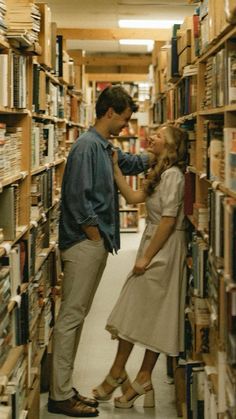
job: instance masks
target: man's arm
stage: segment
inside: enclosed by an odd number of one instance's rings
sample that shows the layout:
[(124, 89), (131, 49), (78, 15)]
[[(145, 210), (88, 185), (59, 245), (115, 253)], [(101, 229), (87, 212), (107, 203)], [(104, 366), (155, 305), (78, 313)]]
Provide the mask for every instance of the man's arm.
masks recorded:
[(88, 225), (82, 224), (81, 226), (88, 239), (93, 241), (97, 241), (101, 240), (101, 237), (100, 232), (97, 226)]

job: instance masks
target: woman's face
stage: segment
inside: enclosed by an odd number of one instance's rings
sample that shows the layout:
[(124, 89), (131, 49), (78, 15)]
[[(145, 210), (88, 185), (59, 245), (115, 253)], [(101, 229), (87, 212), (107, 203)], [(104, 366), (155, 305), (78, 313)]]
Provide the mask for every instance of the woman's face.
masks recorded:
[(166, 144), (165, 137), (164, 132), (165, 134), (165, 127), (163, 127), (159, 129), (158, 130), (156, 133), (149, 137), (149, 144), (148, 151), (150, 151), (154, 153), (157, 156), (161, 155), (164, 149)]

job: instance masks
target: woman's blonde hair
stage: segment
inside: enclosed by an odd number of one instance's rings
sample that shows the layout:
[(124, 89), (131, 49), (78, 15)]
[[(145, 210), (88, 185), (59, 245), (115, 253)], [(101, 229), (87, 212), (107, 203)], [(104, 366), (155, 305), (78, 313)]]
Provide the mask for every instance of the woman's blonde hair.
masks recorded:
[(164, 135), (166, 143), (166, 146), (162, 154), (158, 159), (157, 164), (153, 167), (148, 175), (147, 180), (145, 183), (144, 188), (146, 194), (151, 195), (154, 191), (155, 188), (160, 181), (161, 175), (164, 171), (172, 166), (176, 166), (180, 168), (180, 170), (184, 172), (186, 167), (187, 149), (187, 133), (183, 130), (175, 126), (168, 124), (164, 124), (158, 129), (165, 128)]

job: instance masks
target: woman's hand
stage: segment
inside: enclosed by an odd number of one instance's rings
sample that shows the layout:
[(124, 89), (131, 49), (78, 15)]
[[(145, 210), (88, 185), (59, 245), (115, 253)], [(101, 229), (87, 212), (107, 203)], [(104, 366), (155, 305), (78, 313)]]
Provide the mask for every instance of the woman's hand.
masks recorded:
[(136, 260), (133, 270), (133, 273), (139, 275), (143, 274), (145, 271), (150, 262), (150, 259), (144, 256)]
[(113, 148), (112, 150), (112, 154), (113, 166), (119, 165), (118, 164), (118, 152), (117, 150)]

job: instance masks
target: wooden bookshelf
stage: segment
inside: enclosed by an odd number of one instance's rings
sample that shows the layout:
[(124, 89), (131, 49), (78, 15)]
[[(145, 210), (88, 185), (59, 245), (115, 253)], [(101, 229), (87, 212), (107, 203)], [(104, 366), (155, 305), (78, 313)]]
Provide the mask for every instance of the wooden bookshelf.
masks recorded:
[[(42, 24), (39, 39), (34, 35), (31, 43), (22, 22), (18, 22), (19, 26), (18, 34), (11, 31), (11, 37), (0, 38), (0, 57), (5, 63), (8, 76), (15, 75), (5, 86), (6, 96), (0, 96), (0, 225), (3, 230), (4, 239), (0, 244), (0, 291), (4, 285), (9, 291), (1, 302), (1, 319), (5, 321), (4, 336), (0, 335), (1, 345), (0, 368), (0, 397), (7, 405), (10, 417), (16, 417), (16, 411), (32, 419), (39, 419), (40, 380), (42, 358), (48, 350), (52, 333), (51, 321), (57, 314), (60, 296), (61, 279), (58, 258), (57, 233), (61, 182), (69, 146), (66, 142), (69, 130), (74, 129), (74, 138), (85, 129), (84, 118), (80, 118), (80, 109), (83, 105), (81, 93), (75, 79), (66, 84), (63, 75), (57, 74), (53, 53), (56, 49), (55, 26), (51, 24), (50, 9), (46, 3), (37, 3), (30, 0), (24, 2), (29, 30), (33, 30), (32, 21), (29, 10), (40, 11)], [(15, 12), (19, 4), (14, 0), (7, 0), (7, 13)], [(11, 225), (3, 224), (3, 207), (12, 221)], [(20, 394), (18, 407), (14, 405), (13, 396), (6, 396), (10, 392)], [(64, 75), (69, 74), (72, 63), (68, 61), (64, 66)], [(18, 327), (20, 315), (25, 326)], [(57, 67), (63, 64), (61, 55), (58, 59)], [(1, 201), (6, 194), (7, 206)], [(8, 239), (9, 229), (14, 238)]]
[[(193, 35), (193, 17), (186, 18), (179, 31), (177, 43), (181, 37), (187, 38), (187, 31), (192, 31), (189, 35), (191, 49), (199, 55), (192, 58), (191, 63), (197, 67), (195, 96), (196, 109), (185, 115), (180, 115), (176, 106), (178, 99), (178, 90), (183, 75), (174, 82), (170, 78), (168, 86), (164, 78), (166, 73), (161, 72), (168, 63), (165, 47), (157, 55), (154, 73), (156, 89), (152, 101), (156, 110), (154, 123), (172, 122), (187, 130), (189, 134), (190, 161), (188, 171), (192, 173), (192, 188), (195, 192), (192, 211), (187, 214), (191, 226), (190, 230), (191, 262), (189, 269), (192, 276), (189, 277), (187, 316), (186, 323), (191, 331), (191, 340), (186, 338), (186, 351), (184, 355), (186, 362), (196, 359), (202, 361), (204, 365), (203, 381), (206, 391), (200, 398), (206, 413), (193, 412), (194, 407), (193, 399), (187, 400), (186, 396), (190, 390), (194, 400), (194, 389), (192, 383), (189, 390), (185, 381), (185, 401), (182, 410), (182, 415), (187, 418), (190, 410), (195, 417), (229, 417), (236, 409), (235, 383), (236, 379), (235, 360), (236, 333), (235, 314), (233, 310), (236, 300), (236, 291), (234, 237), (235, 228), (232, 222), (236, 206), (236, 187), (233, 162), (234, 152), (233, 146), (234, 130), (236, 139), (236, 99), (233, 87), (233, 64), (236, 60), (236, 27), (226, 23), (222, 1), (208, 0), (208, 8), (204, 1), (198, 4), (200, 13), (197, 18), (201, 31), (196, 35), (206, 37), (197, 45)], [(208, 34), (204, 33), (207, 22), (211, 22), (212, 26)], [(205, 222), (203, 231), (196, 220)], [(216, 146), (220, 147), (216, 153)]]

